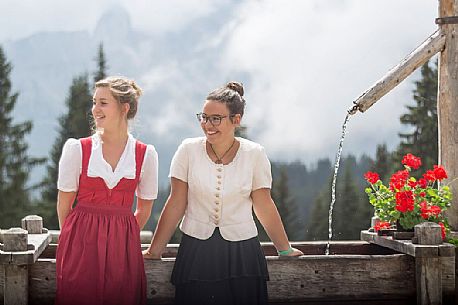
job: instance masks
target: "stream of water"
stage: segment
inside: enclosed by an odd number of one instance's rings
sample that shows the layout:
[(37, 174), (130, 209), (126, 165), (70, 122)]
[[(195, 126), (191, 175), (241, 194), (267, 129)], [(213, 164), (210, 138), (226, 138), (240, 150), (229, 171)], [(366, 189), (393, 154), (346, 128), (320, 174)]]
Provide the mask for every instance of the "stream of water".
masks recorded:
[(334, 167), (334, 172), (333, 176), (331, 192), (332, 196), (331, 195), (331, 200), (328, 219), (329, 223), (328, 234), (328, 241), (325, 252), (325, 255), (329, 255), (330, 249), (330, 244), (332, 237), (333, 233), (332, 228), (332, 217), (334, 205), (336, 198), (336, 188), (337, 174), (339, 169), (341, 156), (342, 153), (343, 143), (346, 133), (347, 124), (351, 116), (351, 112), (348, 112), (345, 118), (344, 122), (342, 126), (342, 132), (336, 157)]

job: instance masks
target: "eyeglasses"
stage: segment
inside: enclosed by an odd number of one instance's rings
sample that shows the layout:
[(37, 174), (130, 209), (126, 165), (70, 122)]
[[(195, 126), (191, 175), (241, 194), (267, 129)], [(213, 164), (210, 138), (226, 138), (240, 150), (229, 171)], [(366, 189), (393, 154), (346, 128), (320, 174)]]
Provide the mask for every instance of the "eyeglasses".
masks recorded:
[(225, 116), (215, 115), (207, 115), (204, 113), (200, 113), (196, 114), (198, 121), (202, 124), (206, 124), (208, 120), (213, 126), (217, 126), (221, 124), (222, 119), (226, 118), (227, 117), (233, 117), (234, 115)]

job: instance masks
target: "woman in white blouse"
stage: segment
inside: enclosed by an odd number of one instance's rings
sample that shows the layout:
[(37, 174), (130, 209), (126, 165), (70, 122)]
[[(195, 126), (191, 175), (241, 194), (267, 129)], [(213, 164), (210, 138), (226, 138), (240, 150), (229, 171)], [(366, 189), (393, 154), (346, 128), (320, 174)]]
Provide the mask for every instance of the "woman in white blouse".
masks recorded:
[(270, 193), (272, 182), (270, 164), (262, 145), (235, 136), (235, 130), (240, 124), (244, 111), (243, 86), (239, 83), (231, 82), (223, 87), (215, 90), (208, 95), (202, 111), (197, 116), (206, 137), (186, 139), (179, 147), (173, 158), (170, 171), (171, 183), (171, 192), (160, 218), (150, 246), (144, 253), (144, 258), (159, 259), (180, 220), (182, 220), (180, 227), (183, 234), (172, 274), (172, 282), (175, 286), (175, 304), (267, 304), (267, 285), (268, 275), (266, 262), (257, 236), (257, 232), (252, 213), (253, 209), (277, 249), (279, 255), (292, 256), (303, 255), (301, 251), (290, 246), (281, 220)]
[[(93, 100), (92, 114), (97, 132), (90, 137), (81, 139), (70, 139), (65, 143), (59, 164), (58, 193), (57, 209), (61, 230), (56, 258), (57, 289), (56, 294), (56, 304), (146, 304), (146, 280), (141, 249), (139, 230), (146, 224), (151, 212), (153, 201), (157, 196), (157, 176), (158, 166), (157, 153), (152, 145), (146, 145), (135, 139), (128, 131), (128, 120), (134, 118), (141, 90), (133, 81), (123, 77), (110, 77), (96, 82)], [(136, 212), (132, 213), (135, 192), (137, 196)]]

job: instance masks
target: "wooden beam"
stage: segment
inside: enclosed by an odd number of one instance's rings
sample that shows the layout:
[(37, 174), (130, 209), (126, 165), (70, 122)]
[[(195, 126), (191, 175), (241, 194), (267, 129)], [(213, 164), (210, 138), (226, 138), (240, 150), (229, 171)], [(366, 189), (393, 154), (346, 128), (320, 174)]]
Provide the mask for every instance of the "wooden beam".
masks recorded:
[(387, 93), (399, 84), (414, 71), (425, 63), (433, 56), (444, 48), (446, 37), (440, 30), (437, 30), (417, 48), (412, 52), (399, 64), (393, 68), (381, 79), (377, 82), (354, 101), (353, 114), (358, 110), (364, 112)]
[[(458, 32), (458, 24), (445, 24), (440, 27), (446, 38), (445, 49), (440, 53), (438, 72), (439, 76), (438, 87), (438, 143), (439, 163), (443, 165), (447, 171), (449, 178), (444, 181), (444, 185), (454, 181), (450, 185), (452, 193), (454, 194), (451, 207), (447, 212), (449, 223), (456, 232), (458, 229), (458, 180), (452, 180), (458, 178), (458, 42), (457, 38)], [(458, 16), (458, 0), (441, 0), (439, 3), (439, 17)]]
[[(416, 257), (415, 261), (416, 269), (417, 302), (417, 304), (425, 305), (434, 304), (442, 304), (442, 276), (441, 259), (438, 257)], [(438, 224), (430, 222), (426, 222), (416, 225), (415, 226), (415, 234), (420, 245), (442, 245), (441, 228)]]
[(4, 274), (4, 283), (3, 298), (4, 304), (24, 305), (28, 305), (28, 287), (29, 289), (28, 280), (28, 265), (16, 265), (12, 264), (10, 265), (2, 265)]
[[(24, 305), (28, 305), (28, 265), (19, 265), (12, 263), (5, 264), (2, 264), (2, 271), (4, 275), (4, 279), (3, 296), (4, 304)], [(20, 228), (12, 228), (3, 233), (4, 245), (4, 250), (8, 251), (5, 255), (2, 253), (1, 257), (14, 257), (15, 252), (23, 252), (27, 250), (27, 231)]]
[(361, 240), (379, 245), (414, 257), (454, 257), (455, 255), (454, 250), (455, 246), (451, 244), (444, 243), (437, 245), (429, 245), (415, 244), (410, 240), (396, 240), (389, 237), (383, 236), (379, 236), (375, 233), (365, 230), (361, 232)]

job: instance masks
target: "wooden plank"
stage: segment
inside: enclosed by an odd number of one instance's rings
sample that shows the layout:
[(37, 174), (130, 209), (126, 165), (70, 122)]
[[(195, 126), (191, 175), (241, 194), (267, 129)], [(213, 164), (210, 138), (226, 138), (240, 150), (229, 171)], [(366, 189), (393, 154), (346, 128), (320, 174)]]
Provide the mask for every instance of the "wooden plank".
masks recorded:
[[(415, 267), (413, 258), (403, 254), (396, 254), (392, 255), (333, 255), (329, 256), (317, 255), (304, 256), (298, 259), (281, 259), (274, 257), (267, 257), (270, 280), (268, 284), (270, 302), (292, 301), (333, 300), (351, 300), (360, 299), (364, 300), (401, 299), (415, 298)], [(147, 294), (149, 302), (156, 304), (171, 304), (174, 293), (174, 288), (170, 281), (170, 277), (174, 262), (173, 257), (160, 260), (145, 260), (145, 268), (147, 276)], [(30, 304), (51, 304), (55, 294), (55, 260), (45, 259), (39, 259), (36, 263), (30, 266), (29, 278)]]
[[(387, 256), (347, 256), (343, 255), (327, 256), (304, 256), (299, 259), (291, 260), (272, 258), (268, 260), (270, 279), (268, 285), (270, 300), (274, 302), (284, 300), (299, 302), (303, 300), (318, 299), (323, 298), (328, 300), (337, 299), (379, 299), (395, 297), (411, 297), (415, 295), (413, 258), (405, 255), (398, 254)], [(403, 287), (402, 292), (398, 287)]]
[(3, 265), (4, 277), (4, 283), (3, 296), (4, 304), (13, 305), (28, 305), (28, 266), (24, 265), (20, 266), (11, 264), (12, 265)]
[(396, 66), (391, 69), (383, 78), (378, 81), (353, 102), (359, 111), (364, 112), (382, 97), (400, 83), (414, 71), (425, 63), (433, 56), (444, 48), (446, 39), (444, 34), (439, 29), (429, 37), (418, 47), (406, 57)]
[[(396, 251), (370, 243), (360, 240), (354, 241), (331, 241), (330, 252), (332, 254), (360, 254), (373, 255), (394, 254)], [(317, 255), (324, 254), (326, 249), (327, 241), (297, 241), (291, 243), (293, 247), (297, 247), (307, 255)], [(272, 242), (261, 242), (261, 246), (266, 256), (276, 256), (277, 254), (276, 250)], [(166, 249), (163, 254), (163, 258), (176, 257), (179, 245), (180, 244), (168, 244)], [(57, 247), (57, 243), (51, 243), (43, 252), (41, 256), (43, 258), (55, 258), (55, 254)], [(149, 244), (142, 244), (142, 248), (143, 250), (147, 248)]]
[(415, 257), (416, 274), (417, 296), (417, 304), (422, 305), (442, 304), (442, 287), (441, 266), (441, 262), (439, 257), (436, 258), (432, 257)]
[(442, 288), (443, 304), (453, 304), (455, 299), (455, 286), (456, 282), (455, 277), (455, 257), (441, 257), (442, 283)]
[[(140, 233), (140, 240), (142, 244), (149, 244), (151, 241), (153, 234), (153, 232), (148, 230), (142, 230)], [(48, 230), (52, 237), (52, 239), (51, 243), (56, 244), (58, 244), (58, 239), (60, 234), (60, 230)]]
[(161, 260), (145, 260), (145, 268), (147, 279), (147, 296), (148, 300), (152, 300), (152, 304), (168, 304), (172, 302), (174, 297), (175, 287), (170, 283), (171, 275), (175, 259), (171, 258), (166, 258)]
[(379, 236), (375, 233), (366, 230), (361, 232), (361, 240), (372, 243), (395, 250), (396, 251), (410, 255), (414, 257), (424, 257), (447, 256), (454, 257), (454, 246), (447, 243), (443, 243), (439, 245), (422, 245), (414, 244), (409, 240), (395, 240), (389, 236)]
[(27, 243), (29, 250), (25, 251), (0, 251), (0, 264), (15, 264), (17, 265), (32, 264), (35, 262), (51, 241), (51, 237), (49, 233), (44, 234), (28, 234), (27, 239)]
[[(323, 300), (332, 299), (358, 299), (407, 298), (415, 297), (414, 260), (402, 254), (396, 254), (387, 256), (341, 255), (325, 256), (321, 255), (315, 256), (304, 256), (297, 259), (281, 259), (274, 257), (267, 257), (270, 279), (268, 285), (270, 302), (285, 301), (294, 302), (319, 299)], [(171, 301), (174, 293), (174, 287), (169, 282), (174, 260), (170, 258), (159, 261), (145, 261), (145, 267), (147, 272), (148, 288), (148, 298), (156, 304), (163, 304)]]
[(455, 284), (455, 296), (454, 294), (455, 300), (455, 305), (458, 305), (458, 247), (456, 247), (455, 250)]
[(37, 262), (29, 266), (29, 301), (30, 305), (54, 304), (55, 295), (56, 291), (56, 263), (55, 259), (39, 259)]

